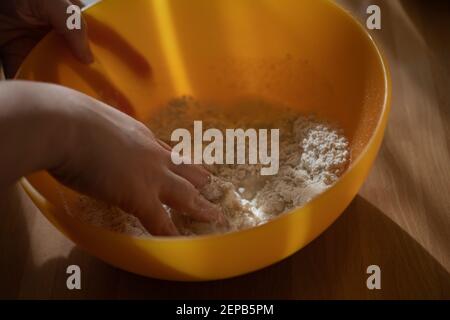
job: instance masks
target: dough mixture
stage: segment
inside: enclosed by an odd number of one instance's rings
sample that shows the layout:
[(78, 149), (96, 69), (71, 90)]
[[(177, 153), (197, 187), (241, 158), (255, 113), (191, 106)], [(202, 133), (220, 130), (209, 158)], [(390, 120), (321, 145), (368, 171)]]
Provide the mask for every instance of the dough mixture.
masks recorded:
[[(186, 235), (196, 235), (229, 232), (257, 226), (297, 207), (302, 206), (335, 183), (347, 168), (350, 160), (349, 142), (340, 129), (309, 116), (303, 116), (287, 108), (277, 108), (261, 103), (243, 104), (230, 111), (201, 103), (190, 97), (181, 97), (172, 101), (153, 116), (147, 126), (161, 139), (169, 143), (172, 130), (184, 127), (192, 132), (194, 120), (202, 120), (204, 129), (215, 128), (223, 131), (228, 128), (280, 129), (279, 156), (279, 173), (272, 176), (260, 176), (261, 164), (210, 165), (205, 167), (213, 174), (211, 182), (200, 190), (202, 195), (212, 202), (220, 206), (229, 225), (220, 227), (212, 224), (196, 222), (179, 213), (167, 208), (181, 234)], [(72, 207), (70, 213), (91, 224), (134, 236), (150, 236), (137, 218), (117, 208), (81, 195)]]

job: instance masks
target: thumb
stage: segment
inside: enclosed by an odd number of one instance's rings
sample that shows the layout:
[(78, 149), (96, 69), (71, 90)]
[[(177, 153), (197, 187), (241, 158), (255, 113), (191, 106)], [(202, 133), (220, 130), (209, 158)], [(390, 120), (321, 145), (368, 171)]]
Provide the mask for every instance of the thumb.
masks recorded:
[[(80, 13), (82, 3), (77, 0), (70, 1), (68, 0), (59, 0), (53, 1), (46, 1), (44, 11), (45, 9), (50, 23), (57, 33), (62, 35), (66, 40), (72, 51), (77, 58), (83, 62), (88, 64), (94, 61), (93, 55), (89, 45), (86, 21)], [(79, 18), (81, 23), (79, 29), (69, 29), (67, 22), (70, 17), (77, 14), (81, 15), (78, 17), (74, 16), (74, 18)]]

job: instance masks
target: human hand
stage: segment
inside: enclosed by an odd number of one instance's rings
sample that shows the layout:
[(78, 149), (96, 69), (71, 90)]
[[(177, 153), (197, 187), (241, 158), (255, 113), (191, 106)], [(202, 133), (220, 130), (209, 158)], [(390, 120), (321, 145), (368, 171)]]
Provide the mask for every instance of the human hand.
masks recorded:
[(208, 183), (210, 174), (202, 166), (176, 165), (172, 162), (170, 148), (156, 138), (150, 130), (141, 123), (126, 115), (100, 102), (71, 90), (55, 86), (56, 95), (70, 96), (71, 106), (71, 120), (75, 122), (74, 129), (68, 140), (69, 147), (63, 161), (50, 171), (59, 181), (75, 189), (118, 206), (138, 217), (146, 229), (153, 235), (177, 235), (178, 231), (163, 206), (164, 204), (201, 222), (224, 221), (220, 210), (201, 196), (198, 189)]
[[(4, 137), (19, 136), (10, 132), (15, 129), (25, 135), (20, 144), (29, 144), (30, 148), (28, 152), (20, 151), (18, 158), (22, 161), (27, 160), (40, 162), (25, 166), (16, 176), (25, 175), (35, 170), (46, 169), (60, 182), (80, 192), (118, 206), (124, 210), (138, 217), (146, 229), (153, 235), (177, 235), (178, 231), (163, 206), (164, 204), (199, 221), (223, 223), (224, 219), (220, 210), (200, 195), (198, 190), (209, 181), (209, 173), (203, 167), (190, 165), (176, 165), (172, 163), (170, 147), (159, 141), (148, 128), (141, 123), (113, 108), (84, 94), (61, 86), (33, 82), (11, 81), (0, 86), (8, 95), (3, 104), (17, 103), (23, 106), (30, 106), (28, 110), (15, 106), (9, 107), (10, 112), (17, 114), (12, 121), (6, 121), (0, 132)], [(19, 166), (18, 162), (12, 158), (10, 164), (1, 167), (13, 167), (15, 171)], [(1, 140), (2, 144), (12, 143), (9, 139)], [(6, 149), (14, 149), (14, 146), (5, 146)], [(6, 169), (5, 175), (12, 171)], [(38, 159), (45, 155), (47, 159)], [(17, 95), (16, 99), (9, 98)]]
[(79, 0), (2, 0), (4, 8), (8, 8), (7, 16), (1, 16), (0, 21), (0, 33), (1, 41), (0, 52), (5, 72), (8, 78), (13, 77), (21, 63), (38, 41), (52, 28), (66, 39), (76, 57), (85, 63), (91, 63), (94, 59), (88, 43), (86, 23), (81, 16), (82, 25), (81, 29), (69, 30), (66, 25), (66, 20), (68, 16), (66, 12), (68, 6), (73, 4), (82, 7), (83, 3)]

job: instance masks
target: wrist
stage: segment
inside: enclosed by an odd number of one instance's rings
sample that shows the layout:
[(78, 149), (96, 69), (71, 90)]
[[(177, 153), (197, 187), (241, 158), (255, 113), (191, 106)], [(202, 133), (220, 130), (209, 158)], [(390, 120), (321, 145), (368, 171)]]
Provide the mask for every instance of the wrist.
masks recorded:
[(37, 129), (35, 127), (36, 132), (41, 132), (41, 136), (39, 140), (41, 144), (41, 150), (43, 153), (43, 162), (46, 166), (40, 169), (51, 170), (61, 166), (70, 159), (73, 147), (76, 142), (75, 135), (79, 127), (77, 115), (79, 114), (79, 106), (74, 103), (70, 90), (61, 86), (46, 84), (38, 84), (41, 88), (35, 87), (41, 93), (27, 93), (35, 97), (37, 111), (34, 117), (38, 123)]

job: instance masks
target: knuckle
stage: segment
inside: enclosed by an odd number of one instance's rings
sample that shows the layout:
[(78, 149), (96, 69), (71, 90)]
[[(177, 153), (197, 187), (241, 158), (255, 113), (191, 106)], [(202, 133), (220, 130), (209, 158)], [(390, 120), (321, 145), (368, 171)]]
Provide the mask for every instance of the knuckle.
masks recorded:
[(190, 197), (189, 198), (189, 207), (191, 208), (195, 208), (195, 209), (199, 207), (202, 202), (202, 197), (200, 193), (197, 189), (193, 188), (195, 189), (192, 192)]

